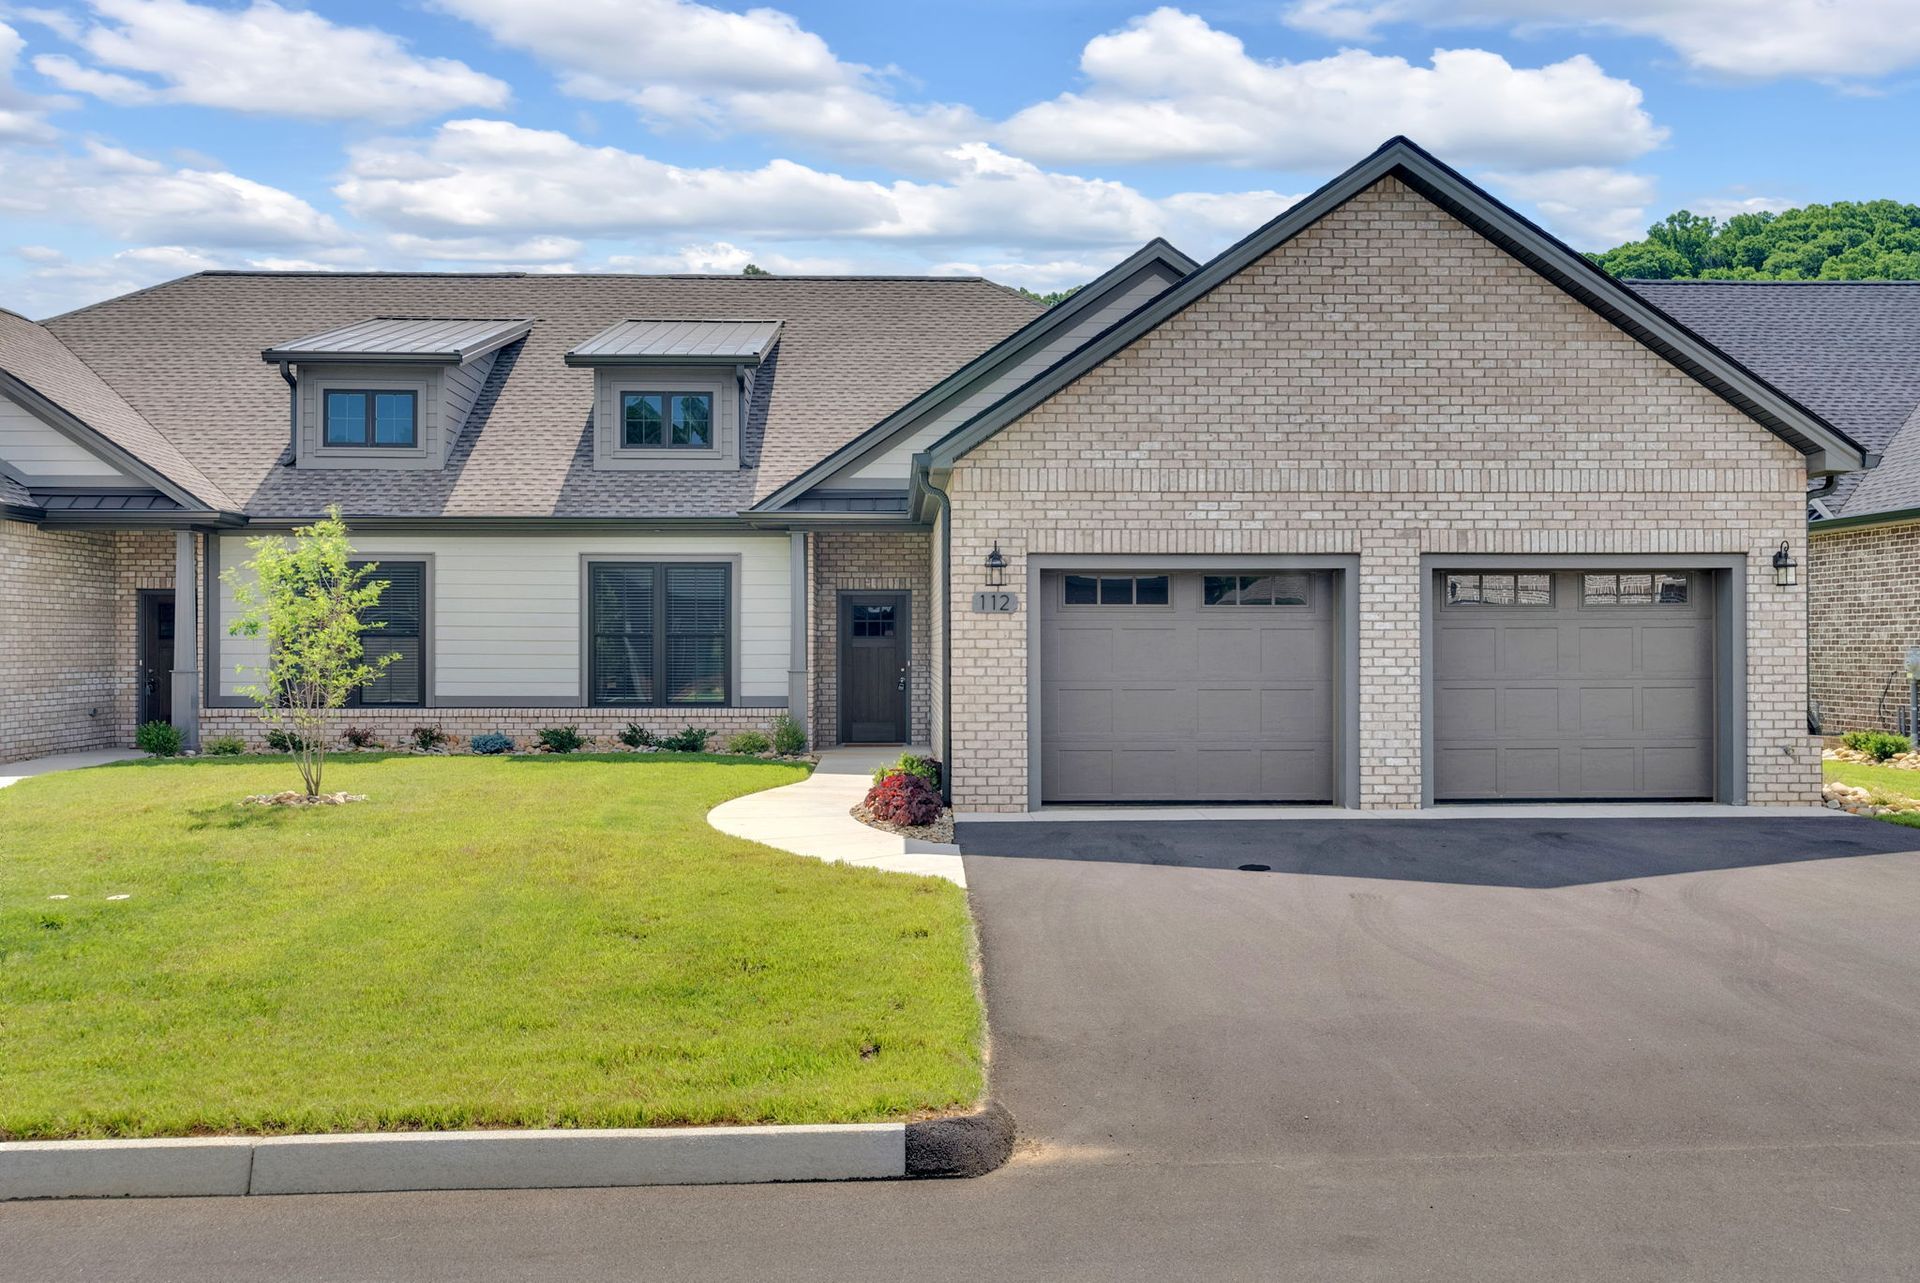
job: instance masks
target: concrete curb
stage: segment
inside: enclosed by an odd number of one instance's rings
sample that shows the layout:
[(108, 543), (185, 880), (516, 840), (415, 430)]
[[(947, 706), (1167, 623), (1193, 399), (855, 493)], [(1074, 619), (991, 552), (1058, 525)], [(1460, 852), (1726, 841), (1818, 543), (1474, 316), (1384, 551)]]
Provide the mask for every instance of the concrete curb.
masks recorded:
[(905, 1169), (909, 1178), (970, 1178), (984, 1175), (1005, 1164), (1011, 1156), (1016, 1128), (1011, 1114), (998, 1102), (989, 1102), (978, 1112), (960, 1117), (933, 1119), (905, 1125)]
[(0, 1143), (0, 1200), (103, 1197), (221, 1196), (437, 1190), (598, 1187), (904, 1178), (909, 1174), (907, 1124), (886, 1124), (638, 1129), (435, 1132)]

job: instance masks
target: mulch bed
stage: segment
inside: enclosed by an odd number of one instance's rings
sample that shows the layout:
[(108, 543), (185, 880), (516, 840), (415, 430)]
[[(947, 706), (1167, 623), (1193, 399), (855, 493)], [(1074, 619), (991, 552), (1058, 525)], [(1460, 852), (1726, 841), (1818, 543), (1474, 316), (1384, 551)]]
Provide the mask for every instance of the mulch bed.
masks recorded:
[(851, 813), (856, 820), (871, 827), (921, 841), (946, 844), (952, 844), (954, 840), (954, 823), (951, 809), (943, 809), (939, 816), (932, 824), (921, 826), (904, 826), (874, 818), (864, 802), (851, 809)]

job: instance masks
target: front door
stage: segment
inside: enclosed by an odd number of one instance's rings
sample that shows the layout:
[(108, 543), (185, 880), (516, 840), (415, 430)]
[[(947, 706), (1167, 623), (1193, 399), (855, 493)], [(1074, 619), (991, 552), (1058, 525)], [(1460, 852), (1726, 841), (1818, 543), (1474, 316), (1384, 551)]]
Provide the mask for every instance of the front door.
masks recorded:
[(139, 722), (172, 721), (171, 688), (174, 665), (175, 603), (171, 592), (142, 591), (139, 598), (139, 639), (137, 659), (139, 683)]
[(910, 676), (909, 594), (902, 592), (844, 593), (840, 599), (839, 648), (840, 738), (843, 743), (903, 743), (907, 740)]

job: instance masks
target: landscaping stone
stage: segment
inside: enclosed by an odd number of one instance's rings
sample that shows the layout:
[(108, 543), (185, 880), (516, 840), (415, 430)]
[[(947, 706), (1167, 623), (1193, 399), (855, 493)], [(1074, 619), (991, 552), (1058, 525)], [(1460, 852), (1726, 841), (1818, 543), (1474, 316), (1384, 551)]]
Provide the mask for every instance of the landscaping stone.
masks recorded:
[(333, 806), (368, 800), (366, 795), (359, 795), (340, 792), (317, 795), (308, 795), (292, 789), (272, 794), (250, 795), (242, 799), (241, 805), (266, 805), (300, 807), (307, 806)]

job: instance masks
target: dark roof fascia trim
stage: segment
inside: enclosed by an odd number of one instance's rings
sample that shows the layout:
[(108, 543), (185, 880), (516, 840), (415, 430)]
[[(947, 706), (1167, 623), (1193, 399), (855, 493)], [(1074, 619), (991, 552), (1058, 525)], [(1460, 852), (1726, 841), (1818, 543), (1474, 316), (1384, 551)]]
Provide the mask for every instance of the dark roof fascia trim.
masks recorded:
[(577, 356), (570, 353), (564, 356), (563, 361), (567, 366), (579, 368), (618, 367), (665, 367), (676, 368), (699, 367), (729, 368), (740, 367), (759, 367), (771, 351), (770, 347), (760, 353), (751, 355), (690, 355), (684, 356), (652, 355)]
[[(405, 516), (348, 512), (342, 514), (350, 532), (498, 534), (553, 534), (744, 533), (753, 528), (738, 516), (669, 518), (516, 516)], [(311, 524), (324, 514), (306, 516), (256, 516), (249, 519), (249, 528), (277, 532)]]
[(445, 353), (415, 354), (310, 351), (286, 348), (263, 349), (262, 360), (268, 363), (290, 362), (296, 364), (387, 364), (433, 366), (463, 366), (523, 339), (531, 332), (536, 319), (526, 319), (505, 332)]
[(45, 517), (44, 509), (32, 506), (9, 503), (0, 503), (0, 517), (37, 524)]
[(746, 515), (752, 529), (760, 530), (792, 529), (797, 530), (831, 529), (892, 530), (924, 530), (929, 523), (908, 512), (899, 512), (864, 514), (852, 513), (819, 513), (782, 511), (768, 514), (750, 512)]
[(1810, 536), (1830, 531), (1861, 528), (1879, 525), (1903, 524), (1920, 521), (1920, 507), (1909, 507), (1855, 515), (1844, 515), (1810, 522), (1808, 528)]
[(185, 508), (213, 512), (204, 500), (173, 481), (28, 384), (4, 370), (0, 370), (0, 392), (19, 403), (52, 428), (147, 483)]
[(851, 461), (879, 449), (940, 406), (968, 395), (976, 385), (1099, 303), (1109, 288), (1157, 262), (1172, 268), (1184, 278), (1200, 265), (1163, 238), (1155, 238), (1064, 300), (1045, 311), (819, 461), (754, 507), (754, 511), (773, 511), (784, 506)]
[(949, 466), (1033, 407), (1389, 175), (1395, 175), (1609, 321), (1802, 451), (1810, 472), (1859, 470), (1878, 462), (1863, 447), (1670, 316), (1608, 276), (1576, 252), (1405, 138), (1396, 138), (1221, 254), (1166, 292), (936, 443), (930, 454), (936, 467)]
[(121, 530), (236, 529), (249, 525), (247, 519), (240, 514), (207, 510), (166, 512), (135, 512), (63, 509), (50, 511), (41, 523), (45, 529), (100, 529)]

